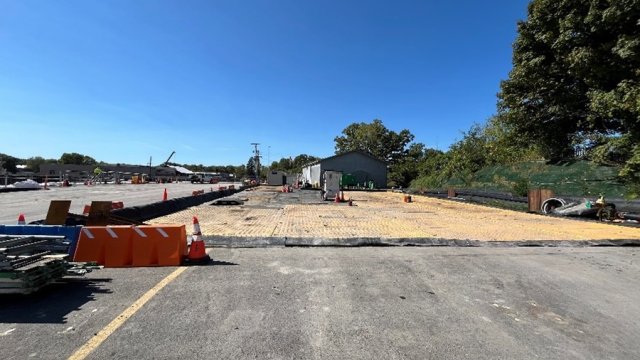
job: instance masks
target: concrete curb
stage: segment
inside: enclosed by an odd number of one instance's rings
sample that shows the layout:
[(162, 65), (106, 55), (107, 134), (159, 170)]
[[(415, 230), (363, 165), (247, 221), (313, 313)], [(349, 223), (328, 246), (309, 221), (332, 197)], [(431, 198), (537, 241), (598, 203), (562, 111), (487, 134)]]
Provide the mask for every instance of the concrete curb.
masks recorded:
[(261, 247), (350, 247), (375, 246), (408, 246), (431, 247), (442, 246), (453, 247), (581, 247), (618, 246), (640, 246), (640, 240), (630, 239), (586, 240), (567, 241), (563, 240), (536, 240), (514, 241), (488, 241), (433, 238), (313, 238), (291, 237), (249, 237), (227, 236), (208, 236), (204, 235), (203, 239), (208, 247), (250, 248)]

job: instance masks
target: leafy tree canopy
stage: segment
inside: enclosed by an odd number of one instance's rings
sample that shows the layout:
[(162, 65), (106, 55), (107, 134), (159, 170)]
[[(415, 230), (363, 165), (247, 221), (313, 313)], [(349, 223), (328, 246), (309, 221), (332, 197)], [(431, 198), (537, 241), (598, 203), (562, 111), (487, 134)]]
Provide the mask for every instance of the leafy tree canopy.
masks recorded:
[[(15, 173), (17, 170), (17, 168), (18, 162), (19, 164), (21, 160), (12, 156), (5, 154), (0, 153), (0, 167), (10, 173)], [(0, 173), (2, 172), (1, 170)]]
[(254, 158), (255, 157), (250, 157), (247, 163), (246, 168), (246, 175), (249, 176), (256, 176), (257, 172), (256, 165)]
[(398, 163), (408, 152), (408, 145), (414, 140), (414, 135), (409, 130), (404, 129), (397, 133), (386, 128), (383, 124), (381, 120), (376, 119), (369, 123), (364, 122), (351, 124), (342, 131), (343, 135), (335, 137), (335, 152), (338, 154), (358, 150), (367, 152), (391, 165)]
[(98, 162), (93, 158), (89, 156), (76, 153), (63, 153), (59, 161), (60, 164), (65, 164), (88, 165), (94, 165)]
[(508, 79), (502, 82), (498, 105), (501, 118), (521, 136), (536, 144), (548, 160), (560, 159), (573, 156), (573, 146), (578, 144), (590, 147), (601, 144), (603, 138), (629, 137), (633, 143), (621, 159), (631, 165), (631, 160), (640, 156), (640, 0), (534, 0), (529, 4), (527, 20), (518, 23), (518, 36), (513, 47), (513, 68)]
[(46, 159), (40, 156), (34, 156), (36, 157), (31, 157), (27, 159), (26, 158), (26, 162), (27, 168), (28, 168), (35, 172), (39, 172), (40, 168), (40, 165), (45, 164), (54, 164), (58, 162), (58, 160), (54, 159)]
[(288, 173), (300, 173), (305, 165), (312, 162), (320, 159), (320, 158), (313, 156), (305, 154), (300, 154), (293, 158), (282, 158), (278, 161), (273, 161), (270, 165), (270, 170), (279, 170), (284, 171)]

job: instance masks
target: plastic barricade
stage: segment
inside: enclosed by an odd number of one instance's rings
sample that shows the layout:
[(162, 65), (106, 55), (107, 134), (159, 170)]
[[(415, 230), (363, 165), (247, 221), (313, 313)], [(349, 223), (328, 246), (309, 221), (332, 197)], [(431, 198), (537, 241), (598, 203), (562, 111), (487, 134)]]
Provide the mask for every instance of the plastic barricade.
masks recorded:
[(133, 231), (131, 226), (108, 226), (104, 228), (109, 237), (105, 241), (105, 267), (128, 267), (132, 266), (132, 235)]
[(79, 234), (81, 227), (79, 226), (40, 225), (0, 225), (0, 234), (7, 235), (36, 235), (59, 236), (64, 236), (67, 241), (69, 241), (69, 255), (74, 254)]
[(147, 226), (138, 226), (133, 228), (133, 252), (133, 266), (179, 266), (183, 258), (187, 253), (186, 234), (186, 227), (183, 225), (149, 225)]
[(73, 260), (77, 262), (95, 262), (103, 266), (105, 262), (105, 244), (106, 238), (100, 229), (104, 230), (106, 227), (83, 227), (80, 232)]
[(88, 226), (82, 228), (74, 256), (74, 261), (83, 262), (95, 262), (106, 267), (123, 267), (132, 266), (132, 233), (133, 231), (131, 226)]

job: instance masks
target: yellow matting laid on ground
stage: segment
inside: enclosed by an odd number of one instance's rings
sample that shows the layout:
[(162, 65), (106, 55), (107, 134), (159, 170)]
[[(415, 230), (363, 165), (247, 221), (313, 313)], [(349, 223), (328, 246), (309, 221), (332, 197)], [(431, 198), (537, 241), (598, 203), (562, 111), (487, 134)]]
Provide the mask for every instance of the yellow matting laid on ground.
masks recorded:
[(353, 200), (353, 206), (343, 203), (324, 202), (320, 200), (319, 193), (311, 190), (296, 190), (292, 193), (280, 193), (281, 187), (260, 186), (237, 194), (233, 197), (245, 200), (244, 205), (215, 206), (206, 204), (153, 220), (152, 223), (173, 223), (186, 224), (190, 230), (192, 216), (198, 216), (203, 235), (247, 237), (350, 238), (354, 237), (391, 239), (396, 238), (431, 238), (461, 240), (500, 241), (555, 240), (565, 241), (578, 240), (640, 240), (640, 229), (595, 222), (552, 217), (500, 209), (454, 201), (412, 195), (413, 203), (403, 203), (404, 193), (345, 191), (344, 196)]

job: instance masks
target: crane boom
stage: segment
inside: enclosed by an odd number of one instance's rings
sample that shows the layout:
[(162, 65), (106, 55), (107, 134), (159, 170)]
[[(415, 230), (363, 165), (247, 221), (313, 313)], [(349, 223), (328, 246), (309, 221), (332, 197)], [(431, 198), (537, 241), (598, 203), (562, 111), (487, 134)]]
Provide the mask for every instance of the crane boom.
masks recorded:
[(172, 152), (165, 162), (164, 162), (162, 166), (167, 166), (169, 162), (175, 153), (175, 151), (172, 151)]

